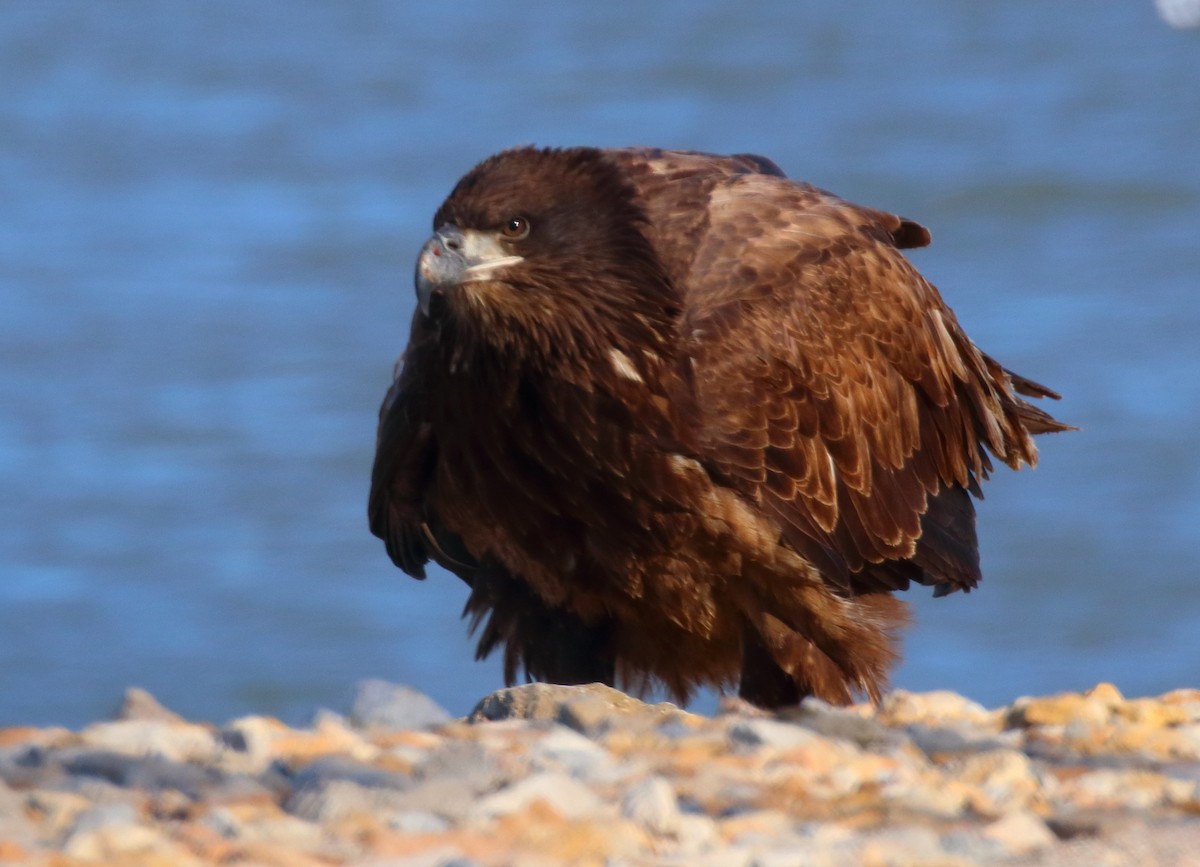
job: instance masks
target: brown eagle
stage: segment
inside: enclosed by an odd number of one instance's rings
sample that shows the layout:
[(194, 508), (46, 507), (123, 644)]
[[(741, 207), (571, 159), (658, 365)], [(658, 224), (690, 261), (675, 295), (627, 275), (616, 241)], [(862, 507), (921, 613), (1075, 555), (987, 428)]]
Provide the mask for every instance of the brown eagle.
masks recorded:
[(466, 609), (480, 635), (478, 658), (502, 646), (509, 684), (523, 667), (526, 677), (567, 684), (598, 681), (639, 690), (657, 682), (682, 702), (700, 685), (738, 686), (741, 697), (765, 708), (793, 704), (808, 695), (843, 704), (860, 692), (877, 699), (886, 681), (906, 607), (891, 595), (917, 581), (941, 594), (974, 588), (980, 579), (973, 500), (995, 457), (1014, 468), (1037, 461), (1032, 435), (1069, 428), (1020, 397), (1059, 397), (1050, 389), (1010, 372), (972, 344), (941, 297), (899, 251), (929, 244), (925, 227), (790, 179), (768, 158), (662, 150), (524, 147), (493, 155), (462, 178), (433, 218), (434, 234), (420, 251), (415, 280), (419, 303), (406, 349), (381, 410), (369, 505), (370, 527), (399, 568), (419, 579), (431, 558), (471, 586)]

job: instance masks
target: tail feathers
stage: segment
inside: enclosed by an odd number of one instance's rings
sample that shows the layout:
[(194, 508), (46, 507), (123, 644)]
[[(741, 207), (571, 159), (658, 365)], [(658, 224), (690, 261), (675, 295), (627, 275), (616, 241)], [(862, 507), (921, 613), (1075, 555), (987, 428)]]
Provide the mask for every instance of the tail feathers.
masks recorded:
[(1055, 433), (1079, 429), (1075, 426), (1060, 422), (1044, 410), (1021, 399), (1017, 407), (1017, 413), (1024, 428), (1031, 434)]
[[(1078, 430), (1075, 426), (1063, 423), (1054, 418), (1046, 411), (1023, 400), (1017, 399), (1017, 413), (1024, 428), (1031, 434), (1038, 434)], [(1017, 393), (1026, 397), (1060, 400), (1062, 396), (1048, 387), (1015, 373), (1007, 368), (1000, 367)]]
[(1048, 387), (1015, 373), (1007, 368), (1003, 368), (1014, 388), (1018, 393), (1028, 397), (1041, 398), (1045, 397), (1057, 400), (1061, 399), (1061, 395)]
[(795, 703), (809, 694), (834, 704), (850, 704), (860, 693), (877, 703), (887, 685), (889, 669), (898, 661), (898, 633), (908, 621), (907, 607), (888, 593), (874, 593), (848, 598), (838, 596), (824, 588), (813, 587), (796, 594), (797, 605), (788, 612), (775, 605), (745, 612), (741, 697), (761, 706), (774, 707)]

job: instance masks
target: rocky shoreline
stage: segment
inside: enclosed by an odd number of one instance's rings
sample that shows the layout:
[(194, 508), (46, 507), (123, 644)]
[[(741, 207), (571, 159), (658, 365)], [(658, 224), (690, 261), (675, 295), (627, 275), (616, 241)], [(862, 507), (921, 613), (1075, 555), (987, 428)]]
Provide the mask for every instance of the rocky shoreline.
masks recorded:
[(19, 727), (0, 729), (0, 865), (371, 865), (375, 867), (467, 867), (471, 865), (689, 865), (781, 867), (785, 865), (1200, 864), (1200, 690), (1179, 690), (1154, 698), (1127, 699), (1108, 683), (1084, 693), (1022, 699), (990, 711), (953, 693), (891, 693), (881, 705), (840, 709), (812, 701), (772, 716), (730, 699), (710, 719), (666, 704), (646, 704), (606, 687), (523, 686), (491, 694), (465, 719), (454, 719), (424, 695), (405, 688), (371, 680), (360, 685), (346, 715), (320, 710), (309, 727), (293, 728), (268, 717), (245, 717), (220, 726), (183, 720), (140, 690), (130, 690), (116, 717), (76, 731)]

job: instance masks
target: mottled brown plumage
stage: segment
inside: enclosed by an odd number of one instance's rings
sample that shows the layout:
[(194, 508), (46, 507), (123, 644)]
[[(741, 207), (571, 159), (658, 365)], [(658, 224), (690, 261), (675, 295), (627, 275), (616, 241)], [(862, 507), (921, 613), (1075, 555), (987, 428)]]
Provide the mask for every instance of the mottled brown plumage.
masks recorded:
[(420, 309), (381, 415), (369, 510), (371, 528), (400, 568), (418, 578), (430, 558), (465, 579), (481, 656), (503, 646), (506, 673), (571, 684), (598, 680), (639, 689), (657, 681), (683, 701), (698, 685), (739, 686), (742, 696), (765, 707), (791, 704), (808, 694), (843, 703), (860, 691), (876, 699), (884, 686), (904, 608), (891, 594), (917, 581), (943, 593), (974, 588), (980, 576), (971, 496), (991, 469), (989, 453), (1014, 468), (1037, 461), (1031, 434), (1068, 428), (1018, 396), (1057, 397), (1052, 391), (1011, 373), (973, 346), (938, 293), (898, 250), (928, 244), (930, 234), (916, 223), (852, 204), (784, 174), (766, 158), (663, 151), (521, 148), (493, 156), (464, 177), (434, 217), (434, 235), (417, 262)]

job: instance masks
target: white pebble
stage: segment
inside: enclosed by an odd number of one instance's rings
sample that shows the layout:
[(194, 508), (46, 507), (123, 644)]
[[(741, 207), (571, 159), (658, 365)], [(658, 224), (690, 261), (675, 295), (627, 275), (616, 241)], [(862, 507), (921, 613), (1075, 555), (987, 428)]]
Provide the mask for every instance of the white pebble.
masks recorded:
[(602, 801), (587, 787), (565, 774), (554, 772), (543, 772), (535, 774), (482, 799), (472, 809), (469, 814), (472, 819), (491, 818), (513, 814), (526, 809), (540, 800), (565, 819), (581, 818), (599, 811), (603, 805)]
[(622, 800), (622, 815), (638, 824), (650, 833), (657, 836), (675, 836), (679, 833), (681, 817), (675, 791), (671, 784), (661, 776), (654, 776), (637, 783), (628, 790)]

